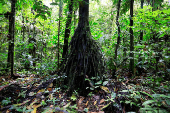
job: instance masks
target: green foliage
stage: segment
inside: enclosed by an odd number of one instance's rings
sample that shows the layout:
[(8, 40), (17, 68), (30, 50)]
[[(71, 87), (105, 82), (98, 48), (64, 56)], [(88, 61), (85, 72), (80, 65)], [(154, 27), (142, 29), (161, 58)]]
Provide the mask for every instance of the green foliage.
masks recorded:
[(12, 110), (13, 109), (17, 111), (18, 112), (22, 112), (29, 113), (34, 110), (32, 109), (27, 109), (26, 106), (22, 106), (14, 105), (10, 108)]
[[(160, 33), (158, 37), (159, 38), (164, 37), (164, 35), (168, 34), (170, 31), (169, 27), (168, 27), (169, 25), (168, 20), (169, 22), (170, 15), (167, 14), (170, 12), (170, 9), (166, 9), (158, 10), (151, 12), (152, 7), (145, 7), (142, 9), (140, 9), (133, 19), (134, 19), (135, 24), (134, 31), (136, 32), (142, 30), (144, 30), (146, 33), (146, 35), (144, 35), (144, 41), (148, 40), (155, 34), (153, 34), (154, 32), (158, 33), (158, 32)], [(141, 23), (143, 24), (140, 24)]]
[(10, 6), (8, 3), (7, 5), (8, 1), (6, 0), (1, 0), (0, 3), (0, 8), (1, 6), (0, 11), (1, 14), (6, 12), (9, 11), (11, 10), (9, 10)]
[(38, 14), (34, 17), (37, 18), (40, 16), (42, 19), (47, 20), (47, 16), (51, 16), (51, 12), (48, 6), (44, 5), (43, 5), (42, 1), (36, 1), (34, 5), (33, 6), (33, 11), (34, 9), (37, 13)]
[(10, 97), (8, 98), (7, 98), (3, 100), (2, 101), (2, 105), (7, 105), (12, 102), (11, 101), (10, 99), (12, 98)]
[(168, 113), (167, 109), (170, 109), (168, 108), (170, 105), (170, 96), (167, 96), (163, 94), (154, 94), (150, 95), (146, 93), (144, 94), (146, 94), (154, 100), (148, 100), (143, 103), (142, 106), (144, 106), (144, 107), (140, 109), (140, 112), (145, 112), (143, 113), (148, 112), (161, 112)]
[[(140, 108), (140, 112), (144, 113), (163, 112), (168, 113), (170, 104), (169, 85), (168, 79), (170, 71), (169, 39), (170, 33), (170, 5), (159, 0), (155, 0), (154, 8), (150, 6), (152, 3), (147, 4), (145, 0), (143, 9), (137, 9), (140, 5), (141, 0), (136, 0), (134, 8), (134, 16), (133, 18), (134, 24), (132, 28), (134, 32), (134, 47), (136, 72), (140, 77), (141, 83), (139, 88), (137, 85), (131, 84), (132, 88), (120, 91), (118, 95), (114, 92), (105, 92), (110, 94), (105, 101), (112, 102), (114, 107), (118, 108), (119, 106), (115, 101), (115, 99), (121, 97), (126, 98), (122, 102), (127, 105), (138, 107)], [(24, 74), (33, 74), (45, 76), (47, 80), (51, 77), (60, 77), (60, 79), (57, 83), (56, 87), (61, 86), (65, 78), (68, 75), (56, 76), (59, 67), (57, 65), (58, 60), (57, 55), (59, 50), (60, 60), (63, 52), (64, 36), (66, 20), (67, 15), (69, 14), (68, 9), (69, 0), (63, 0), (63, 11), (62, 18), (58, 18), (59, 0), (56, 0), (48, 6), (43, 1), (27, 0), (17, 0), (16, 7), (17, 8), (15, 23), (15, 50), (14, 52), (15, 56), (14, 61), (15, 73)], [(121, 33), (120, 35), (121, 39), (118, 51), (117, 60), (114, 60), (116, 43), (117, 43), (117, 29), (115, 20), (116, 18), (116, 7), (118, 0), (109, 1), (109, 0), (97, 2), (92, 0), (90, 4), (90, 13), (89, 21), (92, 38), (102, 45), (102, 53), (105, 59), (105, 63), (107, 68), (107, 74), (110, 75), (114, 69), (117, 74), (117, 81), (127, 83), (128, 85), (127, 72), (123, 69), (128, 67), (130, 58), (129, 57), (130, 36), (129, 31), (129, 0), (122, 0), (120, 11), (120, 16), (119, 21)], [(0, 75), (8, 75), (5, 70), (7, 65), (8, 51), (8, 29), (9, 25), (8, 21), (3, 14), (11, 10), (11, 5), (9, 0), (1, 0), (0, 3), (0, 66)], [(100, 87), (109, 84), (109, 80), (101, 81), (97, 77), (87, 78), (86, 79), (91, 86), (87, 87), (91, 91), (88, 96), (93, 97)], [(79, 18), (77, 13), (75, 13), (73, 20), (70, 27), (71, 31), (69, 41), (70, 42), (75, 30)], [(30, 112), (34, 109), (27, 110), (25, 106), (19, 106), (15, 105), (10, 108), (20, 112)], [(54, 105), (60, 102), (59, 99), (53, 98), (52, 100), (44, 101), (41, 104), (45, 106), (49, 102)], [(12, 103), (10, 96), (1, 101), (2, 105), (5, 106)], [(61, 20), (60, 40), (59, 49), (58, 51), (58, 30), (59, 20)], [(65, 109), (71, 111), (76, 112), (77, 106), (74, 104)], [(74, 0), (74, 11), (78, 10), (80, 0)], [(28, 52), (36, 46), (35, 58)], [(78, 94), (71, 95), (71, 100), (75, 102), (78, 98)], [(18, 97), (26, 97), (25, 91), (21, 91)], [(29, 43), (29, 38), (35, 38), (37, 43)], [(143, 31), (143, 40), (140, 39), (140, 32)], [(69, 66), (69, 68), (75, 69), (73, 64)], [(144, 72), (138, 70), (138, 68), (146, 70)], [(8, 81), (4, 80), (4, 84), (8, 84)], [(33, 62), (36, 62), (36, 67), (33, 66)], [(84, 111), (87, 112), (90, 110), (85, 108)], [(132, 82), (136, 82), (135, 78)], [(72, 77), (73, 72), (70, 72)], [(69, 88), (69, 85), (64, 87)], [(97, 57), (94, 61), (98, 60)], [(107, 104), (107, 107), (111, 104)]]
[(30, 1), (26, 0), (17, 0), (16, 5), (16, 9), (19, 10), (26, 9), (33, 5), (34, 0), (28, 0)]

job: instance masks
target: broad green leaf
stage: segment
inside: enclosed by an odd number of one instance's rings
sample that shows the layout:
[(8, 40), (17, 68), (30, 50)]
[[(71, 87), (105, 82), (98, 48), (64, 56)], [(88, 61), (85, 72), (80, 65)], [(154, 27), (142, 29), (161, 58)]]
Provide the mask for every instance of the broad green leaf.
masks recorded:
[(72, 93), (71, 100), (75, 101), (77, 98), (74, 94), (73, 95)]
[(131, 102), (131, 100), (127, 101), (125, 101), (126, 104), (130, 104)]
[(166, 102), (169, 106), (170, 104), (170, 99), (167, 99)]
[(103, 84), (104, 87), (108, 82), (109, 81), (104, 81)]
[(145, 94), (152, 98), (154, 100), (155, 100), (151, 95), (145, 92), (140, 91), (140, 92)]
[(134, 47), (137, 48), (144, 48), (146, 46), (144, 45), (138, 44)]
[(94, 22), (93, 25), (97, 25), (99, 23)]
[(112, 92), (111, 94), (111, 98), (113, 98), (113, 100), (116, 96), (116, 93)]
[(98, 81), (98, 82), (94, 84), (96, 85), (101, 85), (102, 83), (102, 81)]
[(146, 101), (141, 105), (145, 106), (149, 104), (157, 102), (154, 100), (148, 100)]

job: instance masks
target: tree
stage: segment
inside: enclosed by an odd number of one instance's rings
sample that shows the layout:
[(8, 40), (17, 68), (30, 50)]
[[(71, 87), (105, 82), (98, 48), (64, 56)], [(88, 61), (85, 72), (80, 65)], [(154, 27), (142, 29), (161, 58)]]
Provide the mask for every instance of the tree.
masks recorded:
[[(140, 34), (140, 44), (143, 39), (143, 31), (141, 29)], [(143, 9), (144, 0), (141, 0), (141, 9)], [(141, 24), (142, 24), (142, 23), (141, 22)]]
[(9, 33), (8, 38), (9, 42), (8, 55), (7, 64), (7, 68), (11, 68), (11, 76), (14, 77), (13, 71), (14, 61), (14, 35), (15, 31), (14, 33), (15, 29), (15, 6), (16, 0), (12, 0), (11, 3), (11, 13), (9, 15)]
[(68, 40), (70, 33), (70, 31), (71, 27), (70, 29), (71, 25), (72, 16), (73, 8), (73, 0), (71, 0), (67, 3), (70, 4), (68, 6), (69, 10), (67, 19), (66, 24), (65, 32), (64, 41), (63, 52), (63, 56), (62, 54), (63, 61), (65, 58), (65, 56), (67, 52), (68, 48)]
[(64, 84), (68, 86), (69, 93), (67, 94), (71, 94), (74, 90), (75, 89), (80, 89), (79, 91), (80, 95), (85, 95), (89, 92), (86, 89), (87, 86), (89, 86), (89, 82), (84, 79), (88, 77), (88, 78), (95, 77), (101, 79), (102, 79), (102, 75), (104, 72), (104, 66), (103, 61), (102, 54), (99, 48), (99, 46), (92, 37), (91, 35), (89, 23), (89, 0), (81, 0), (83, 1), (79, 1), (79, 22), (74, 34), (71, 40), (69, 47), (69, 51), (67, 55), (67, 59), (65, 61), (63, 68), (63, 73), (65, 73), (67, 77), (65, 78), (64, 83)]
[[(117, 44), (116, 43), (115, 54), (114, 58), (116, 61), (117, 57), (117, 53), (120, 42), (121, 38), (120, 40), (121, 37), (120, 36), (121, 31), (120, 28), (119, 20), (120, 10), (121, 0), (118, 0), (117, 6), (117, 10), (116, 23), (118, 31)], [(113, 70), (112, 74), (114, 77), (116, 70), (116, 66)]]
[(117, 42), (115, 50), (115, 58), (114, 59), (118, 58), (117, 57), (117, 51), (119, 46), (120, 40), (120, 31), (121, 33), (120, 29), (119, 20), (119, 16), (120, 8), (121, 0), (119, 0), (117, 4), (117, 13), (116, 20), (116, 24), (118, 28), (118, 33)]
[(59, 62), (60, 64), (59, 59), (60, 61), (59, 56), (59, 46), (60, 40), (59, 42), (60, 32), (60, 28), (61, 24), (60, 26), (62, 14), (62, 9), (63, 5), (62, 7), (63, 3), (62, 0), (60, 0), (59, 3), (59, 19), (58, 32), (58, 71), (59, 69)]
[(132, 27), (133, 27), (133, 18), (132, 20), (133, 16), (133, 4), (134, 0), (130, 0), (130, 27), (129, 31), (130, 35), (130, 70), (133, 75), (134, 73), (134, 39)]
[[(137, 64), (140, 64), (136, 67), (138, 67), (138, 74), (141, 74), (142, 72), (143, 71), (139, 71), (143, 69), (141, 68), (143, 63), (142, 64), (142, 59), (141, 55), (143, 54), (139, 54), (139, 58), (138, 61), (139, 63)], [(140, 30), (140, 38), (139, 42), (142, 46), (143, 36), (143, 30)], [(141, 0), (141, 9), (143, 9), (144, 0)], [(143, 24), (142, 21), (141, 24)]]

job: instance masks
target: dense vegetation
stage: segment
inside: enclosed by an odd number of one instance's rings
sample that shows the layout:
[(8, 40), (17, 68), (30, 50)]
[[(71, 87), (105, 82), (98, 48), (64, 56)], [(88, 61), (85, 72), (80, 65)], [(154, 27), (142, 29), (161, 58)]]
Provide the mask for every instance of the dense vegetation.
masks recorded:
[(53, 1), (49, 0), (1, 0), (0, 3), (0, 111), (5, 112), (30, 112), (34, 113), (39, 112), (48, 112), (65, 113), (69, 112), (118, 113), (124, 113), (128, 112), (139, 113), (170, 113), (170, 2), (167, 0), (57, 0)]

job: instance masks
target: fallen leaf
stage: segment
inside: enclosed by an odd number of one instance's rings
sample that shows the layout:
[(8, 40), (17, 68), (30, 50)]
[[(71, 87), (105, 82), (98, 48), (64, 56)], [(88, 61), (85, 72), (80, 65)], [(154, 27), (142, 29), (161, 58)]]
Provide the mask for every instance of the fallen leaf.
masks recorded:
[(45, 92), (45, 89), (42, 89), (37, 92), (37, 93), (44, 92)]
[(34, 110), (30, 113), (36, 113), (37, 108), (41, 106), (41, 104), (34, 106)]
[(107, 87), (101, 86), (99, 87), (107, 93), (110, 93), (109, 89)]
[(95, 100), (94, 105), (96, 105), (97, 101), (96, 102)]
[(48, 88), (48, 91), (52, 91), (52, 88)]
[(80, 96), (80, 100), (79, 98), (77, 105), (81, 105), (83, 100), (84, 100), (84, 97)]
[(100, 104), (104, 102), (106, 100), (102, 99), (100, 100)]
[(59, 98), (61, 99), (61, 94), (59, 94)]
[(87, 106), (89, 101), (87, 101), (85, 105)]

